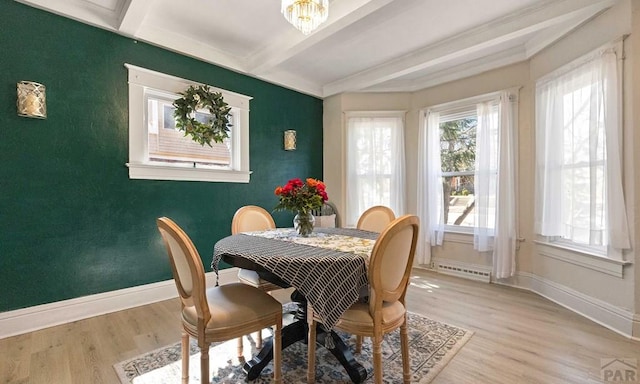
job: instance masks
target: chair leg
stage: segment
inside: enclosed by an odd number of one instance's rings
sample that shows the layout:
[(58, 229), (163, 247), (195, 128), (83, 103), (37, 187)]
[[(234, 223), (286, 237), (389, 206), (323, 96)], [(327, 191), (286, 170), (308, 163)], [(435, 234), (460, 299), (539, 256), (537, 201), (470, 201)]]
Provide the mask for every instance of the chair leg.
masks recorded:
[(374, 336), (372, 337), (373, 347), (373, 354), (374, 376), (374, 384), (382, 384), (382, 360), (381, 345), (383, 336), (381, 332), (374, 331)]
[(404, 323), (403, 323), (400, 328), (401, 347), (403, 370), (403, 383), (408, 384), (411, 382), (410, 365), (409, 354), (408, 339), (407, 324), (406, 313), (405, 315)]
[(282, 336), (281, 332), (282, 326), (282, 314), (280, 313), (276, 320), (276, 324), (274, 334), (272, 339), (273, 341), (272, 345), (273, 351), (273, 358), (274, 380), (274, 384), (281, 384), (282, 382), (281, 364), (282, 360)]
[(356, 335), (356, 342), (355, 349), (355, 353), (360, 353), (363, 341), (363, 336), (360, 335)]
[(308, 304), (307, 315), (308, 326), (309, 330), (308, 335), (308, 358), (307, 381), (308, 384), (313, 384), (315, 381), (315, 364), (316, 336), (316, 322), (314, 319), (313, 311), (311, 306), (312, 305)]
[(243, 354), (243, 337), (239, 337), (237, 340), (237, 355), (239, 359), (242, 358)]
[(209, 377), (209, 351), (210, 343), (205, 343), (200, 346), (201, 358), (201, 384), (210, 384)]
[(259, 350), (262, 348), (262, 342), (263, 344), (262, 335), (262, 330), (261, 330), (256, 333), (256, 349)]
[(189, 334), (183, 329), (181, 339), (181, 347), (182, 369), (182, 384), (188, 384), (189, 378)]

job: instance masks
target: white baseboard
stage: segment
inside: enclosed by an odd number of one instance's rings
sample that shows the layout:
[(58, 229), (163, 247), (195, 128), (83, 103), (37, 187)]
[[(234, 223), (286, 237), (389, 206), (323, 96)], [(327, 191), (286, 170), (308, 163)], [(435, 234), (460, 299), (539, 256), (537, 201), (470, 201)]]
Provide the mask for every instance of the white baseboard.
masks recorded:
[[(173, 279), (161, 282), (57, 302), (6, 312), (0, 312), (0, 339), (79, 320), (178, 297)], [(639, 336), (633, 336), (633, 328), (640, 329), (640, 314), (636, 314), (540, 277), (529, 273), (518, 272), (512, 279), (497, 281), (496, 283), (534, 292), (611, 330), (629, 338), (640, 340)], [(230, 268), (220, 271), (220, 285), (237, 281), (237, 268)], [(215, 284), (215, 273), (206, 273), (207, 285)]]
[[(601, 325), (623, 336), (636, 340), (640, 340), (640, 335), (633, 335), (633, 329), (640, 329), (640, 315), (616, 306), (541, 277), (530, 273), (518, 272), (512, 278), (492, 281), (494, 283), (509, 286), (514, 288), (528, 290), (552, 301)], [(464, 274), (454, 274), (439, 268), (430, 269), (423, 265), (421, 269), (426, 269), (440, 273), (453, 275), (464, 278), (471, 279)], [(461, 263), (455, 265), (473, 270), (478, 269), (477, 266)], [(433, 264), (437, 266), (442, 260), (435, 260)]]
[[(177, 297), (177, 290), (173, 279), (170, 280), (108, 292), (87, 296), (0, 313), (0, 339), (79, 320)], [(219, 284), (226, 284), (237, 280), (237, 268), (230, 268), (219, 271)], [(216, 280), (215, 272), (209, 272), (206, 276), (208, 286), (214, 285)]]
[(613, 331), (631, 339), (640, 340), (640, 337), (633, 335), (634, 323), (637, 329), (640, 324), (640, 315), (587, 295), (551, 281), (530, 273), (518, 272), (515, 277), (507, 281), (499, 281), (496, 283), (529, 290), (591, 320)]

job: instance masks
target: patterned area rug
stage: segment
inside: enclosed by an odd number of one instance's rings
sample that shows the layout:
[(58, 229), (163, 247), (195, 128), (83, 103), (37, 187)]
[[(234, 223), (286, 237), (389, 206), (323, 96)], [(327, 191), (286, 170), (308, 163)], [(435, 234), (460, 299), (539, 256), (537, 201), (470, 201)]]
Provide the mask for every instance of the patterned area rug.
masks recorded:
[[(467, 330), (438, 322), (417, 314), (409, 313), (409, 336), (412, 383), (429, 383), (467, 342), (473, 333)], [(179, 383), (181, 378), (180, 343), (176, 344), (115, 364), (114, 368), (123, 384), (148, 384)], [(244, 361), (240, 361), (236, 355), (237, 340), (232, 340), (227, 342), (213, 344), (210, 353), (211, 383), (246, 383), (263, 384), (272, 382), (272, 364), (267, 365), (260, 377), (253, 381), (248, 381), (242, 367)], [(306, 382), (307, 353), (305, 343), (294, 343), (283, 352), (283, 382), (294, 384)], [(383, 370), (385, 383), (402, 383), (402, 364), (400, 346), (399, 331), (395, 331), (385, 336), (383, 346)], [(316, 383), (351, 383), (347, 374), (330, 352), (318, 345), (316, 353)], [(361, 354), (355, 356), (356, 360), (366, 368), (368, 374), (365, 383), (373, 383), (372, 349), (369, 337), (365, 338)], [(190, 375), (190, 383), (199, 383), (199, 352), (193, 338), (191, 342)], [(254, 339), (250, 336), (244, 336), (245, 358), (250, 359), (256, 352)], [(355, 338), (342, 334), (343, 339), (353, 349)], [(270, 333), (266, 329), (262, 337), (268, 337)]]

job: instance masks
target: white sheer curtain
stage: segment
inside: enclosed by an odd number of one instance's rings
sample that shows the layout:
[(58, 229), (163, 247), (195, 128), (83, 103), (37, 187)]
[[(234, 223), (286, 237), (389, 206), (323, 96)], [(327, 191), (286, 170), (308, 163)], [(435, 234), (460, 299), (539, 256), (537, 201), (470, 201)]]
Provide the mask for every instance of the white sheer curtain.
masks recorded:
[(476, 150), (474, 180), (474, 216), (475, 221), (474, 232), (474, 248), (481, 252), (493, 250), (493, 245), (497, 196), (498, 168), (498, 136), (500, 129), (500, 113), (499, 106), (494, 102), (484, 102), (477, 105)]
[(431, 246), (442, 245), (444, 232), (443, 185), (440, 152), (440, 116), (438, 112), (428, 111), (425, 121), (421, 124), (419, 133), (418, 174), (417, 215), (419, 216), (421, 225), (416, 253), (416, 263), (421, 264), (429, 264), (431, 260)]
[(619, 97), (617, 65), (615, 52), (609, 50), (592, 55), (579, 63), (553, 73), (536, 83), (536, 148), (537, 152), (536, 193), (536, 232), (545, 236), (558, 236), (578, 243), (600, 246), (611, 246), (617, 249), (628, 249), (630, 245), (625, 205), (622, 186), (621, 129), (619, 118)]
[(495, 228), (495, 238), (493, 256), (493, 273), (496, 278), (506, 278), (514, 275), (516, 268), (515, 254), (518, 239), (517, 218), (517, 169), (518, 165), (516, 147), (517, 149), (518, 115), (517, 111), (518, 101), (517, 90), (501, 92), (500, 103), (500, 126), (499, 145), (500, 149), (498, 162), (497, 189), (497, 206)]
[(476, 159), (474, 180), (475, 188), (475, 208), (474, 247), (479, 251), (493, 251), (493, 276), (498, 279), (511, 277), (515, 272), (515, 257), (517, 236), (516, 219), (516, 174), (515, 137), (517, 131), (516, 118), (517, 97), (515, 93), (505, 91), (500, 94), (498, 105), (494, 102), (484, 102), (477, 105), (478, 121), (476, 143)]
[(347, 171), (346, 186), (347, 196), (345, 218), (345, 226), (354, 227), (361, 213), (368, 208), (375, 205), (384, 205), (390, 207), (397, 216), (403, 215), (405, 211), (405, 177), (404, 126), (403, 113), (383, 114), (373, 112), (368, 116), (347, 114)]

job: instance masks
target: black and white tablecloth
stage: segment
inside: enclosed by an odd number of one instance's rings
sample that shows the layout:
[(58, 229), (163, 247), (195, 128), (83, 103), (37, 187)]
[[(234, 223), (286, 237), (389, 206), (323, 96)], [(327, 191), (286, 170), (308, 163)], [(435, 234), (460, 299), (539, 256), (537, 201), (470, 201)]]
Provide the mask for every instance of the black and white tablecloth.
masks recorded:
[(358, 300), (360, 290), (368, 285), (367, 272), (368, 258), (379, 233), (343, 228), (316, 228), (308, 238), (299, 237), (290, 229), (279, 229), (270, 231), (236, 234), (222, 239), (215, 244), (212, 265), (213, 270), (218, 274), (218, 265), (223, 255), (247, 259), (269, 271), (301, 292), (312, 306), (316, 315), (327, 329), (331, 329), (346, 309)]

